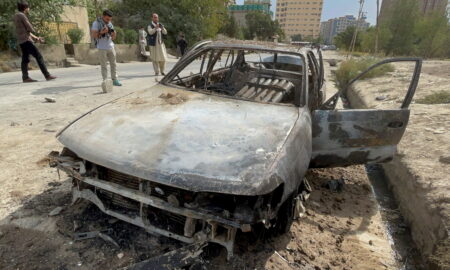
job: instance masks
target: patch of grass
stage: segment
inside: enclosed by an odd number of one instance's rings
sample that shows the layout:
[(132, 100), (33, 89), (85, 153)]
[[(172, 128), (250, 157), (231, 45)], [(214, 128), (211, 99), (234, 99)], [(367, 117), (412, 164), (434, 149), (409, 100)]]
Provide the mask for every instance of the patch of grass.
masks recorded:
[[(349, 82), (362, 72), (371, 66), (377, 63), (382, 60), (375, 58), (361, 58), (359, 59), (352, 59), (342, 62), (338, 69), (336, 70), (335, 75), (335, 79), (334, 81), (337, 87), (342, 90), (346, 88)], [(362, 77), (361, 79), (366, 79), (378, 77), (382, 76), (386, 74), (395, 70), (394, 66), (391, 64), (385, 64), (374, 69)]]
[(446, 104), (450, 103), (450, 91), (439, 91), (428, 95), (423, 98), (419, 99), (416, 100), (416, 103), (423, 104)]

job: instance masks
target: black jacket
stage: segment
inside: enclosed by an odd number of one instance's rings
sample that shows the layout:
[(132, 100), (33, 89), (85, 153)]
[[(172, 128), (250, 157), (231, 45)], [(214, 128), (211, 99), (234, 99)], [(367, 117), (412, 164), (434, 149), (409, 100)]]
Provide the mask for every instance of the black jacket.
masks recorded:
[[(147, 39), (149, 47), (150, 46), (154, 46), (156, 45), (157, 33), (156, 31), (153, 35), (148, 34)], [(151, 23), (149, 26), (153, 29), (156, 27)], [(163, 41), (164, 41), (164, 35), (161, 36)], [(161, 24), (160, 23), (162, 29), (163, 28), (165, 27)]]

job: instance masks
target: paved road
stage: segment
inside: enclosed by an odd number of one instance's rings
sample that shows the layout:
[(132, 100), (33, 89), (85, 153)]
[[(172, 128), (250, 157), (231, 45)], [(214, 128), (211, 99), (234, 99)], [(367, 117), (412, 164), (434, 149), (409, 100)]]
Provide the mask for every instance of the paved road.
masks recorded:
[[(0, 102), (4, 102), (6, 98), (21, 96), (25, 94), (40, 95), (46, 95), (63, 94), (64, 92), (82, 90), (87, 93), (99, 91), (101, 82), (100, 66), (83, 66), (83, 67), (50, 69), (50, 72), (58, 77), (58, 80), (47, 82), (39, 70), (30, 71), (30, 77), (40, 81), (36, 83), (24, 84), (21, 81), (21, 72), (16, 72), (4, 73), (0, 74)], [(120, 80), (124, 83), (124, 87), (120, 88), (114, 88), (118, 91), (128, 90), (130, 87), (134, 87), (138, 85), (141, 87), (147, 87), (155, 84), (155, 79), (152, 64), (149, 62), (133, 62), (122, 64), (118, 63), (118, 71)], [(175, 61), (167, 62), (167, 72), (174, 66)]]

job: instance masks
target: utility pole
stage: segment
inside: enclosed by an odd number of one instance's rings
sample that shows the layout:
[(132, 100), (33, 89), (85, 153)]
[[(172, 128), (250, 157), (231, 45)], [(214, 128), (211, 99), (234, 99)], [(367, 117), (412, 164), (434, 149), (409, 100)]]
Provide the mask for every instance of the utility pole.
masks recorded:
[(376, 22), (376, 29), (375, 46), (375, 52), (376, 56), (378, 54), (379, 40), (379, 0), (377, 0), (377, 5)]
[(354, 31), (351, 43), (347, 57), (348, 58), (350, 54), (354, 51), (356, 43), (359, 26), (361, 20), (364, 14), (363, 9), (365, 1), (366, 0), (360, 0), (360, 7), (356, 24), (355, 31)]

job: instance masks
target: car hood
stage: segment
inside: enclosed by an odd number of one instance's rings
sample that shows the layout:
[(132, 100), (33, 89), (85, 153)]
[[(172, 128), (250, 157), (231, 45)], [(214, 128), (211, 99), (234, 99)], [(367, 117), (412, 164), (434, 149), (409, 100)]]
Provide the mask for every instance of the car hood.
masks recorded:
[(137, 177), (160, 183), (194, 191), (218, 192), (239, 195), (260, 195), (270, 192), (283, 181), (272, 173), (278, 154), (298, 117), (298, 108), (291, 106), (257, 103), (173, 88), (162, 85), (158, 85), (148, 90), (140, 91), (111, 102), (85, 115), (67, 127), (58, 137), (61, 143), (82, 158), (99, 165)]

